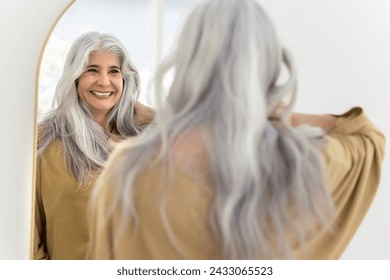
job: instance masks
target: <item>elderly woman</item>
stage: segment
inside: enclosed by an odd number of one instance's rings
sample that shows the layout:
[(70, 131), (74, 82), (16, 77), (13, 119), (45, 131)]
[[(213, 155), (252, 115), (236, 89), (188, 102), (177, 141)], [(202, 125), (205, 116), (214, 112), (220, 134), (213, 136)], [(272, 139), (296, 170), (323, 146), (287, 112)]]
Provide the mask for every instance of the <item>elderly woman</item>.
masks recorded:
[(92, 32), (81, 36), (75, 40), (67, 56), (62, 76), (58, 83), (55, 94), (55, 105), (39, 125), (38, 136), (38, 159), (36, 179), (35, 226), (33, 259), (84, 259), (89, 238), (87, 212), (89, 197), (95, 180), (107, 159), (114, 144), (128, 137), (138, 135), (146, 125), (152, 121), (154, 114), (151, 109), (137, 102), (139, 91), (139, 75), (124, 47), (120, 41), (111, 35)]

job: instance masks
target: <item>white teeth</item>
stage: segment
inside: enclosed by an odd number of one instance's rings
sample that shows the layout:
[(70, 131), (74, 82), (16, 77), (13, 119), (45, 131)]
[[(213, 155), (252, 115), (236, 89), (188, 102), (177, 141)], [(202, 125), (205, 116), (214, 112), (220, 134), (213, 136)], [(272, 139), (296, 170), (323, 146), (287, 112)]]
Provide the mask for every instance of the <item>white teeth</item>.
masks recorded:
[(93, 91), (93, 94), (100, 97), (107, 97), (112, 93), (110, 92), (101, 92)]

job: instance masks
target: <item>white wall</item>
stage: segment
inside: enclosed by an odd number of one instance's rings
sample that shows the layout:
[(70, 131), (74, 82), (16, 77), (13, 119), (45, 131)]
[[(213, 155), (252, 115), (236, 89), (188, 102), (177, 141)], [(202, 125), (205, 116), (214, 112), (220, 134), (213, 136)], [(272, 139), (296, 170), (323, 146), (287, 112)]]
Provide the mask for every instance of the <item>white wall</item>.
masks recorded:
[(29, 259), (31, 200), (33, 173), (33, 161), (36, 75), (40, 55), (45, 39), (57, 17), (71, 0), (8, 0), (0, 3), (0, 35), (1, 39), (0, 50), (0, 79), (1, 83), (0, 96), (0, 129), (1, 133), (0, 146), (0, 259)]
[[(280, 36), (285, 45), (294, 53), (299, 71), (299, 90), (297, 106), (297, 110), (313, 113), (340, 113), (353, 106), (362, 106), (368, 115), (385, 134), (389, 142), (390, 136), (390, 124), (389, 120), (390, 104), (390, 18), (390, 1), (386, 0), (315, 0), (259, 0), (274, 20)], [(369, 212), (351, 243), (343, 255), (343, 259), (390, 259), (390, 220), (388, 216), (390, 212), (390, 156), (385, 155), (382, 180), (377, 195)]]
[[(386, 16), (390, 13), (390, 3), (386, 0), (368, 1), (336, 0), (263, 0), (262, 2), (274, 20), (282, 38), (295, 55), (300, 72), (300, 91), (297, 108), (302, 111), (317, 113), (340, 113), (353, 105), (362, 105), (368, 114), (386, 134), (390, 139), (390, 122), (385, 121), (390, 105), (390, 76), (388, 71), (390, 63), (390, 18)], [(29, 249), (31, 200), (33, 173), (33, 162), (36, 72), (45, 38), (57, 17), (72, 0), (8, 0), (1, 4), (0, 15), (0, 33), (1, 37), (0, 52), (0, 79), (1, 83), (0, 98), (0, 129), (1, 133), (0, 148), (0, 259), (29, 259)], [(382, 183), (375, 201), (359, 231), (344, 254), (343, 259), (390, 259), (390, 220), (387, 216), (390, 211), (387, 201), (390, 197), (389, 156), (384, 164)]]

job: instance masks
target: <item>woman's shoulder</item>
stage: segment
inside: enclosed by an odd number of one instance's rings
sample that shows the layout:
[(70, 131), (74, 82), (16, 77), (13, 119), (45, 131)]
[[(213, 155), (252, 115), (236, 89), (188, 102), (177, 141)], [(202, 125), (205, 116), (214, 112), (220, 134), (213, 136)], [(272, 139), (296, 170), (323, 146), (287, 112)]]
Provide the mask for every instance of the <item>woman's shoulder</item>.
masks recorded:
[(43, 152), (40, 154), (40, 158), (47, 158), (45, 159), (52, 158), (58, 158), (59, 156), (63, 156), (63, 149), (61, 141), (59, 139), (55, 139), (48, 144), (47, 145)]

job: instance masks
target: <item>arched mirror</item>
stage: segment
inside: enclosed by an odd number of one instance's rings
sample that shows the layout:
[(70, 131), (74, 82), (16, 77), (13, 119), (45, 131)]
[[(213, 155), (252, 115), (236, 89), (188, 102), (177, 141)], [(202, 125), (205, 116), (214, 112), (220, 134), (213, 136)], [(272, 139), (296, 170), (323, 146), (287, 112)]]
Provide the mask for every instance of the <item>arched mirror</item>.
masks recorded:
[[(139, 101), (146, 105), (153, 106), (153, 97), (148, 90), (148, 85), (153, 73), (160, 61), (171, 49), (188, 11), (198, 0), (187, 1), (173, 0), (91, 0), (76, 0), (68, 8), (53, 28), (47, 40), (40, 64), (38, 82), (38, 97), (37, 124), (41, 121), (53, 105), (53, 99), (57, 83), (62, 74), (66, 56), (73, 41), (81, 35), (91, 31), (95, 31), (112, 34), (123, 43), (130, 57), (140, 74), (141, 86)], [(65, 160), (59, 156), (58, 161)]]

